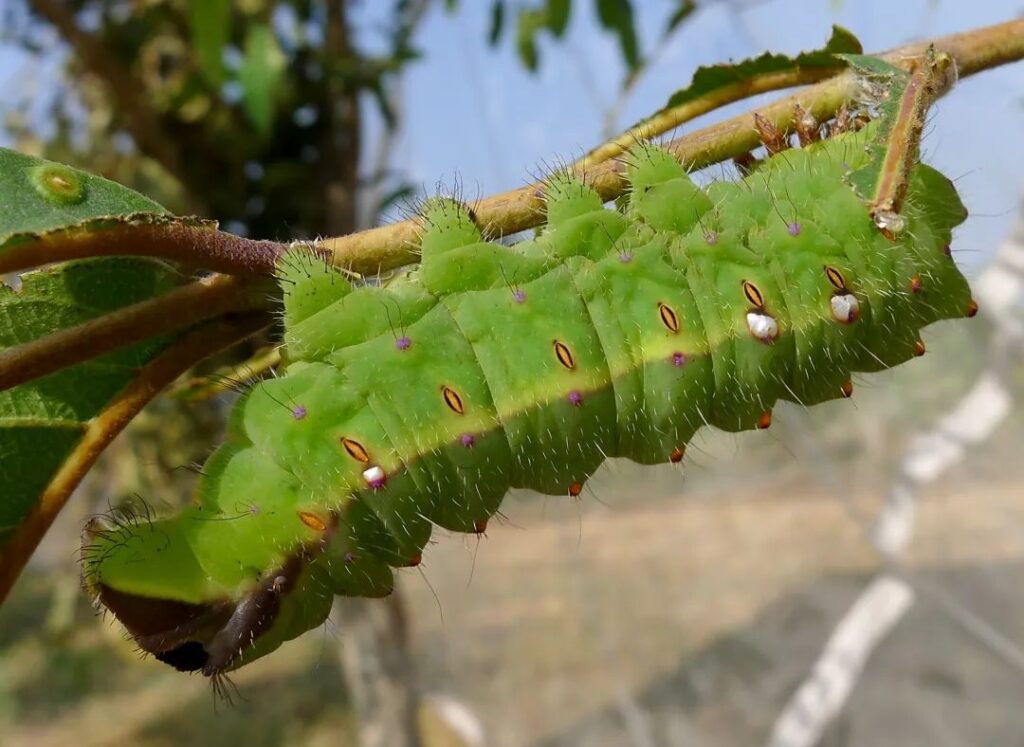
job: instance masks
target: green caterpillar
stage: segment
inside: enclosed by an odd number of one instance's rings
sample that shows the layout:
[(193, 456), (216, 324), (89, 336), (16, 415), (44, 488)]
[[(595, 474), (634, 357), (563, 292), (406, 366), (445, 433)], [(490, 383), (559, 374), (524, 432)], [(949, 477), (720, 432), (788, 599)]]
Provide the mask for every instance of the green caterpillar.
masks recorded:
[(883, 370), (924, 352), (918, 330), (937, 320), (974, 314), (967, 283), (950, 257), (951, 229), (967, 216), (949, 179), (921, 163), (911, 170), (898, 233), (885, 236), (843, 177), (868, 163), (877, 124), (769, 158), (741, 181), (698, 187), (669, 152), (643, 144), (628, 156), (629, 193), (614, 210), (574, 177), (555, 175), (546, 184), (547, 225), (536, 237), (510, 247), (484, 240), (471, 209), (453, 199), (431, 199), (422, 210), (422, 263), (383, 286), (354, 285), (307, 250), (296, 250), (281, 264), (288, 374), (254, 386), (232, 412), (228, 439), (205, 464), (195, 504), (170, 519), (89, 524), (84, 555), (85, 583), (146, 651), (179, 669), (215, 676), (244, 665), (325, 620), (334, 594), (377, 597), (392, 591), (392, 567), (417, 565), (434, 524), (453, 531), (481, 533), (512, 486), (574, 497), (605, 457), (625, 457), (644, 464), (680, 461), (694, 432), (706, 424), (730, 431), (767, 427), (777, 399), (809, 404), (851, 395), (850, 372)]

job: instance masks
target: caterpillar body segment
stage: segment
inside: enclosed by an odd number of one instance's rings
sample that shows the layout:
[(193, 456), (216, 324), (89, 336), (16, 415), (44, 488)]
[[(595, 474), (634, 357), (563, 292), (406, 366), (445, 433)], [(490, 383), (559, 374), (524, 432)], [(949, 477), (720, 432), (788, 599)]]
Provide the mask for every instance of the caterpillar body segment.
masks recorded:
[(334, 594), (380, 596), (392, 590), (392, 568), (419, 564), (433, 526), (479, 534), (512, 486), (574, 497), (605, 458), (617, 456), (648, 464), (679, 461), (694, 432), (705, 425), (736, 431), (767, 427), (779, 398), (807, 405), (850, 395), (850, 373), (891, 367), (920, 353), (920, 328), (937, 320), (970, 315), (970, 290), (946, 250), (964, 211), (948, 179), (923, 165), (914, 167), (902, 209), (905, 231), (885, 236), (843, 177), (864, 163), (872, 126), (797, 150), (786, 150), (764, 161), (740, 182), (698, 187), (668, 153), (644, 144), (629, 154), (630, 196), (611, 210), (586, 185), (563, 174), (550, 178), (546, 192), (548, 224), (533, 238), (509, 247), (484, 239), (469, 208), (451, 199), (433, 199), (423, 207), (422, 265), (382, 287), (356, 285), (300, 249), (282, 263), (288, 368), (285, 376), (260, 383), (240, 401), (231, 419), (228, 438), (206, 465), (196, 504), (179, 515), (136, 527), (90, 529), (85, 567), (86, 582), (149, 652), (178, 667), (214, 675), (236, 668), (323, 621)]

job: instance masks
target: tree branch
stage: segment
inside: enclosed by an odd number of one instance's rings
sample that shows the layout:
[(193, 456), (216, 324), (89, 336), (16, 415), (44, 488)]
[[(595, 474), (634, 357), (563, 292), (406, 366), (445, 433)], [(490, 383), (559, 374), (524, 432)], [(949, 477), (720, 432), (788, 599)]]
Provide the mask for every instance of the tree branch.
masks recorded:
[(214, 229), (208, 225), (196, 225), (181, 221), (157, 221), (151, 222), (129, 222), (98, 230), (75, 228), (45, 234), (27, 242), (0, 249), (0, 275), (50, 263), (99, 256), (148, 256), (173, 260), (187, 266), (246, 276), (273, 277), (277, 259), (289, 248), (287, 244), (272, 241), (248, 239)]
[[(948, 53), (956, 61), (960, 78), (1024, 58), (1024, 20), (1016, 20), (963, 33), (901, 47), (879, 56), (907, 70), (934, 44), (936, 51)], [(323, 240), (317, 246), (331, 254), (333, 264), (367, 274), (416, 261), (420, 227), (416, 220), (408, 220), (362, 232)], [(758, 135), (751, 123), (749, 114), (743, 114), (673, 140), (664, 146), (691, 168), (701, 168), (745, 153), (759, 145)], [(534, 184), (485, 199), (473, 206), (481, 227), (490, 235), (501, 236), (537, 226), (545, 219), (542, 185)], [(853, 101), (857, 95), (856, 76), (848, 71), (777, 101), (759, 110), (760, 114), (781, 129), (788, 129), (797, 103), (820, 121), (832, 117), (840, 107)], [(583, 171), (581, 177), (607, 201), (620, 196), (628, 186), (621, 161), (609, 161)]]
[[(609, 140), (591, 151), (573, 164), (573, 168), (581, 170), (609, 160), (625, 152), (637, 142), (654, 138), (702, 115), (737, 101), (764, 93), (818, 82), (829, 78), (844, 70), (844, 66), (838, 64), (832, 67), (804, 68), (758, 74), (704, 94), (697, 99), (663, 109), (618, 135), (614, 136), (615, 121), (640, 77), (638, 73), (630, 77), (617, 99), (605, 114), (605, 130)], [(652, 55), (652, 59), (664, 49), (664, 44), (671, 36), (666, 36)]]
[(259, 287), (230, 276), (214, 275), (186, 285), (151, 299), (127, 306), (76, 326), (67, 328), (0, 352), (0, 391), (149, 338), (186, 328), (198, 322), (230, 313), (257, 309), (266, 303), (266, 295)]
[[(23, 246), (6, 249), (0, 254), (0, 274), (39, 264), (81, 257), (122, 254), (163, 257), (232, 274), (269, 275), (287, 245), (275, 242), (255, 241), (182, 223), (125, 224), (113, 230), (49, 235)], [(909, 70), (932, 46), (954, 59), (961, 77), (1024, 58), (1024, 20), (1018, 20), (899, 48), (881, 56), (890, 62)], [(370, 274), (414, 262), (418, 257), (419, 223), (414, 219), (317, 242), (333, 264)], [(759, 136), (746, 113), (675, 139), (665, 146), (683, 162), (695, 170), (742, 154), (759, 145)], [(821, 121), (829, 118), (858, 95), (856, 74), (849, 71), (776, 101), (758, 111), (765, 120), (783, 130), (789, 129), (797, 105)], [(543, 184), (534, 184), (487, 198), (474, 206), (480, 226), (491, 236), (506, 235), (539, 225), (544, 219)], [(624, 164), (614, 159), (583, 170), (581, 176), (606, 202), (619, 196), (628, 188)], [(670, 117), (650, 132), (651, 136), (672, 121)], [(50, 251), (40, 259), (40, 248)], [(32, 0), (47, 5), (50, 0)]]
[(0, 550), (0, 604), (4, 600), (31, 555), (75, 488), (103, 451), (148, 402), (180, 375), (202, 360), (252, 335), (269, 324), (272, 320), (265, 312), (214, 321), (189, 333), (144, 366), (134, 380), (88, 424), (83, 437), (53, 478), (34, 507), (15, 529), (9, 540)]

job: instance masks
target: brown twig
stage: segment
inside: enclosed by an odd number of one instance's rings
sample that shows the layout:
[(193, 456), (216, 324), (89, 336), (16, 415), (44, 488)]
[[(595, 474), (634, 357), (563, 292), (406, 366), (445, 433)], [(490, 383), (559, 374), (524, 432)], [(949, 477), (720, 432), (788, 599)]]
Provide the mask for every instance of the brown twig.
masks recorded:
[(39, 339), (0, 351), (0, 391), (109, 352), (155, 336), (186, 328), (199, 322), (233, 312), (256, 309), (265, 304), (267, 295), (258, 286), (232, 276), (215, 275), (188, 284), (161, 295), (117, 310), (73, 327), (62, 329)]
[(288, 247), (280, 242), (248, 239), (214, 229), (209, 225), (197, 225), (190, 222), (157, 220), (153, 222), (127, 222), (96, 230), (73, 228), (41, 235), (33, 240), (0, 250), (0, 275), (50, 263), (97, 256), (145, 256), (165, 258), (190, 266), (238, 275), (271, 277), (277, 260)]
[(205, 325), (189, 333), (141, 368), (134, 380), (86, 426), (83, 437), (50, 482), (33, 508), (20, 523), (0, 550), (0, 604), (4, 600), (31, 555), (75, 488), (103, 451), (146, 404), (181, 374), (211, 355), (250, 336), (268, 325), (272, 319), (266, 313), (254, 313), (234, 318), (223, 318)]
[[(1024, 20), (1016, 20), (959, 34), (913, 44), (879, 55), (884, 59), (907, 70), (933, 44), (937, 52), (948, 54), (956, 61), (960, 78), (1024, 58)], [(321, 241), (318, 246), (331, 254), (333, 263), (359, 272), (372, 273), (416, 261), (419, 227), (416, 220), (407, 220), (362, 232)], [(701, 168), (745, 153), (758, 145), (757, 134), (751, 123), (750, 114), (743, 114), (673, 140), (665, 146), (691, 168)], [(779, 100), (758, 110), (765, 119), (784, 129), (789, 129), (796, 104), (820, 120), (828, 119), (857, 96), (854, 73), (846, 72)], [(541, 185), (533, 184), (485, 199), (474, 206), (479, 223), (489, 235), (505, 235), (536, 226), (543, 222), (544, 212)], [(628, 186), (624, 174), (624, 165), (617, 161), (609, 161), (585, 170), (582, 176), (606, 201), (620, 196)]]

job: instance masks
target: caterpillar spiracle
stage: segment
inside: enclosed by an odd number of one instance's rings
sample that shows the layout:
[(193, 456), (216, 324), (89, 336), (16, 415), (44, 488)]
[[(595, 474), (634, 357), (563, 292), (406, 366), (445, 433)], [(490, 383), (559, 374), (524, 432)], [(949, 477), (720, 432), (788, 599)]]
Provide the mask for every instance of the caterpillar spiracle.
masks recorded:
[(705, 425), (735, 431), (768, 427), (773, 405), (780, 398), (807, 405), (851, 395), (850, 373), (883, 370), (924, 352), (918, 330), (936, 320), (974, 315), (968, 285), (950, 256), (951, 230), (967, 215), (949, 179), (924, 164), (911, 168), (897, 233), (885, 235), (844, 177), (867, 163), (874, 124), (768, 158), (741, 180), (698, 187), (673, 155), (652, 145), (639, 145), (627, 156), (629, 195), (611, 209), (583, 182), (561, 173), (546, 182), (547, 225), (534, 237), (509, 247), (483, 238), (471, 208), (451, 198), (432, 198), (422, 209), (422, 264), (383, 285), (353, 283), (307, 250), (296, 249), (281, 262), (287, 374), (255, 385), (232, 410), (227, 438), (203, 467), (195, 502), (176, 515), (147, 522), (91, 523), (86, 532), (83, 574), (88, 588), (125, 626), (141, 648), (178, 669), (219, 677), (325, 621), (334, 595), (378, 597), (392, 592), (392, 567), (416, 566), (434, 525), (458, 532), (481, 533), (510, 487), (576, 497), (603, 459), (620, 456), (645, 464), (680, 461), (693, 434)]

